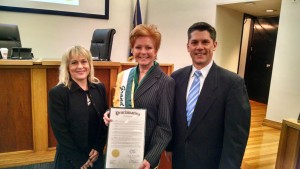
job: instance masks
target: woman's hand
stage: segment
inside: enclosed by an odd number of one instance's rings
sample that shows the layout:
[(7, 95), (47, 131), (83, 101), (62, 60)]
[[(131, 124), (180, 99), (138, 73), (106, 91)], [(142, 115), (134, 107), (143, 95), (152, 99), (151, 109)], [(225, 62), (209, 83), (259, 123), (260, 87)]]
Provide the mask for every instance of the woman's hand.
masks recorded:
[(92, 168), (93, 167), (93, 163), (90, 159), (90, 157), (87, 161), (80, 169), (88, 169), (90, 166)]
[(169, 152), (165, 151), (165, 156), (167, 161), (172, 163), (172, 152)]
[(112, 121), (109, 117), (110, 112), (111, 111), (107, 110), (104, 115), (103, 118), (104, 121), (106, 126), (108, 126), (108, 124)]
[(87, 169), (87, 166), (86, 168), (85, 164), (79, 169)]
[(97, 150), (92, 149), (90, 153), (89, 154), (89, 158), (92, 162), (93, 164), (98, 158), (99, 154)]
[(87, 161), (80, 169), (88, 169), (90, 167), (92, 168), (93, 167), (93, 163), (97, 160), (99, 155), (98, 151), (97, 151), (93, 149), (92, 149), (90, 153), (89, 154), (89, 159)]
[(150, 169), (150, 163), (146, 160), (144, 159), (142, 163), (139, 167), (138, 169)]

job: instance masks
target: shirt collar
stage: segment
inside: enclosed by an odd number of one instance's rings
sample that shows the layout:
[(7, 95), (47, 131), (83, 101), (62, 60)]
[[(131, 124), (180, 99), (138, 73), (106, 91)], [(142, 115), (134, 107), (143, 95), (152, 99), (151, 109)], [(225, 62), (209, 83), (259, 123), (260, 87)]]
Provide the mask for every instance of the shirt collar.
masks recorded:
[[(207, 74), (208, 76), (209, 71), (212, 66), (213, 62), (213, 59), (209, 64), (201, 69), (200, 70), (203, 77), (206, 78)], [(193, 77), (196, 70), (197, 72), (198, 68), (197, 70), (193, 64), (192, 69), (192, 71), (190, 75), (192, 76), (190, 77)]]
[[(70, 79), (71, 85), (70, 89), (73, 93), (74, 92), (78, 90), (82, 90), (83, 92), (83, 89), (72, 79)], [(88, 81), (88, 90), (91, 88), (96, 88), (95, 84)]]
[(145, 76), (140, 83), (138, 83), (139, 79), (138, 80), (139, 76), (139, 72), (140, 74), (139, 69), (139, 65), (137, 65), (136, 70), (134, 76), (134, 85), (135, 83), (134, 89), (134, 93), (140, 85), (148, 75), (155, 67), (159, 65), (158, 62), (154, 61), (154, 62), (153, 66), (149, 69)]

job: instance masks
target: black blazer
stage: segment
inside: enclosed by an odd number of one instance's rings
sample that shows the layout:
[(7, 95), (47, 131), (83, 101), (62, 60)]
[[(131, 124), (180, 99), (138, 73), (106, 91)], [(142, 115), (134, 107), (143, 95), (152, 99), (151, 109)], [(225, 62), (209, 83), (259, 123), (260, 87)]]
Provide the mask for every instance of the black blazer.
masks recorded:
[(187, 128), (186, 113), (186, 98), (189, 76), (192, 70), (192, 66), (188, 66), (176, 71), (170, 76), (174, 78), (176, 84), (175, 93), (174, 114), (172, 123), (173, 127), (173, 139), (168, 149), (173, 151), (173, 169), (180, 169), (236, 169), (240, 168), (249, 133), (250, 123), (250, 106), (246, 88), (244, 84), (244, 80), (236, 74), (222, 68), (213, 63), (203, 85), (200, 96), (198, 98), (191, 122), (190, 126)]
[(48, 109), (50, 122), (55, 136), (58, 142), (56, 151), (63, 154), (76, 168), (79, 168), (88, 160), (89, 156), (86, 152), (87, 147), (89, 146), (98, 151), (100, 156), (102, 155), (103, 149), (106, 142), (107, 134), (107, 129), (102, 119), (103, 115), (107, 109), (107, 105), (106, 94), (105, 88), (103, 84), (89, 84), (89, 91), (93, 105), (99, 116), (100, 123), (98, 131), (97, 140), (95, 145), (88, 145), (88, 122), (89, 116), (87, 102), (86, 92), (81, 89), (74, 81), (69, 89), (62, 84), (56, 86), (49, 91), (49, 98)]
[(160, 158), (162, 152), (168, 144), (171, 139), (172, 135), (171, 126), (171, 114), (173, 107), (173, 100), (174, 94), (175, 84), (174, 80), (161, 71), (161, 69), (158, 64), (145, 78), (134, 93), (134, 108), (143, 108), (147, 109), (146, 133), (145, 140), (145, 159), (151, 164), (151, 168), (156, 167)]

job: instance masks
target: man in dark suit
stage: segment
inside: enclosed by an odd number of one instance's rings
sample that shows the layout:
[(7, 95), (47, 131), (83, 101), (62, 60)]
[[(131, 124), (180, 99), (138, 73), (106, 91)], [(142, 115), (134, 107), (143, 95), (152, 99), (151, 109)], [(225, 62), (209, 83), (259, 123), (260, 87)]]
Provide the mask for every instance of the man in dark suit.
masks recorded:
[[(250, 126), (250, 106), (247, 93), (243, 79), (236, 74), (220, 67), (215, 64), (213, 60), (213, 53), (217, 46), (215, 29), (210, 25), (204, 22), (200, 22), (192, 25), (188, 30), (188, 40), (187, 49), (192, 59), (192, 65), (180, 69), (176, 71), (171, 75), (176, 82), (175, 93), (174, 111), (172, 123), (173, 133), (173, 137), (171, 142), (167, 149), (167, 158), (172, 160), (173, 169), (235, 169), (240, 168), (248, 138)], [(193, 81), (199, 76), (194, 73), (200, 70), (200, 84), (194, 86)], [(194, 105), (190, 103), (190, 94), (196, 91), (197, 95), (195, 97)]]

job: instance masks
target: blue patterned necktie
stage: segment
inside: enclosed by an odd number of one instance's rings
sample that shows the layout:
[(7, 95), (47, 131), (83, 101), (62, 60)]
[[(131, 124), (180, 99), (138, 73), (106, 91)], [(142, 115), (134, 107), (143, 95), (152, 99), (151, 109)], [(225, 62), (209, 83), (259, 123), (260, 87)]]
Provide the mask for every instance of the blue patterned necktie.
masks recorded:
[(189, 92), (187, 100), (186, 114), (187, 118), (187, 123), (189, 127), (191, 121), (195, 106), (198, 99), (198, 97), (200, 89), (200, 78), (201, 72), (197, 70), (194, 74), (194, 79)]

